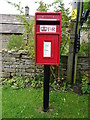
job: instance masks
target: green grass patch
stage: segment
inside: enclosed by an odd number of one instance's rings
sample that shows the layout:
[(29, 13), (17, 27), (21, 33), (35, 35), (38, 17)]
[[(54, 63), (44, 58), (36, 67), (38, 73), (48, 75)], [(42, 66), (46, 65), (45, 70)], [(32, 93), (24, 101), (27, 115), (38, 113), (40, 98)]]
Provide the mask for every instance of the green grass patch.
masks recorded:
[(43, 109), (43, 89), (39, 89), (29, 88), (15, 90), (11, 88), (5, 87), (3, 87), (2, 96), (2, 114), (3, 118), (88, 118), (88, 96), (90, 95), (83, 95), (81, 96), (77, 94), (73, 93), (68, 93), (70, 92), (63, 93), (52, 91), (50, 91), (50, 107), (49, 111), (44, 113), (42, 109)]

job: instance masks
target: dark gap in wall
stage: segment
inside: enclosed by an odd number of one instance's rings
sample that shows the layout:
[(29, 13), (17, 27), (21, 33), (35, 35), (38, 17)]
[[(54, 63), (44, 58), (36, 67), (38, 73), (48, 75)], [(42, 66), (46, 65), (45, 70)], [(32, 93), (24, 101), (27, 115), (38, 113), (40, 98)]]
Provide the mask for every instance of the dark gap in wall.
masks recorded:
[(11, 71), (10, 74), (10, 80), (13, 76), (11, 75)]
[(20, 53), (20, 57), (19, 55), (20, 61), (22, 58), (22, 53)]

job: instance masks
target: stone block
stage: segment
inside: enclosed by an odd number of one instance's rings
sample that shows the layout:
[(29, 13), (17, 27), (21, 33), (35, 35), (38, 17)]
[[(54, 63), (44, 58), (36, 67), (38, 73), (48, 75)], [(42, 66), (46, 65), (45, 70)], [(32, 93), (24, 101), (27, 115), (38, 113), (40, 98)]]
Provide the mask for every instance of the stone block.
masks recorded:
[(4, 68), (4, 71), (10, 73), (11, 72), (15, 72), (15, 69), (8, 68)]
[(12, 75), (11, 76), (13, 77), (17, 74), (15, 72), (10, 74)]
[(19, 49), (18, 54), (22, 54), (20, 53), (25, 54), (27, 55), (27, 51), (25, 50), (20, 50)]
[(6, 64), (8, 65), (4, 64), (3, 67), (4, 68), (8, 68), (6, 69), (10, 68), (10, 65)]
[(2, 63), (5, 65), (5, 64), (10, 66), (11, 65), (14, 63), (10, 61)]
[(31, 58), (27, 55), (22, 55), (22, 58), (26, 59), (30, 59)]
[(2, 72), (2, 78), (9, 78), (10, 77), (10, 73), (6, 72)]
[(15, 68), (15, 72), (18, 73), (19, 70)]
[(36, 72), (32, 69), (25, 69), (25, 72), (29, 73), (33, 73)]

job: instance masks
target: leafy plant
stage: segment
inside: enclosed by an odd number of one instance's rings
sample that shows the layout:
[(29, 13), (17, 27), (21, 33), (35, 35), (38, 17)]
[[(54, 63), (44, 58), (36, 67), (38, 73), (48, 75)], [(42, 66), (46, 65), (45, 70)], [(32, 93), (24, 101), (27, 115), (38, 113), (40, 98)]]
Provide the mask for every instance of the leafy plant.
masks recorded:
[(63, 91), (67, 90), (66, 89), (66, 83), (64, 83), (63, 87), (59, 88)]
[(6, 86), (13, 87), (11, 88), (18, 89), (28, 87), (31, 85), (31, 81), (33, 81), (29, 78), (27, 78), (23, 76), (16, 76), (12, 78), (7, 80), (7, 81), (4, 82), (3, 80), (2, 83)]
[(79, 56), (88, 56), (88, 54), (90, 51), (90, 42), (87, 42), (85, 41), (81, 43), (80, 47)]
[(35, 2), (35, 3), (39, 3), (39, 8), (38, 6), (37, 11), (43, 12), (47, 12), (48, 9), (49, 11), (48, 5), (41, 0), (39, 2)]
[[(90, 1), (84, 0), (83, 3), (83, 10), (84, 12), (87, 8), (89, 10), (89, 14), (90, 12)], [(90, 29), (90, 14), (89, 15), (86, 22), (85, 23), (87, 26), (83, 29), (87, 30)]]
[[(17, 3), (13, 3), (9, 1), (8, 2), (9, 4), (13, 6), (17, 9), (18, 12), (19, 10), (19, 15), (17, 15), (17, 19), (22, 22), (24, 23), (19, 27), (23, 27), (21, 28), (25, 31), (22, 31), (22, 43), (20, 38), (20, 41), (19, 40), (18, 38), (16, 39), (18, 39), (16, 42), (15, 38), (17, 37), (14, 36), (12, 36), (12, 39), (15, 39), (13, 40), (14, 42), (14, 43), (11, 41), (10, 40), (9, 47), (11, 49), (15, 48), (18, 49), (16, 48), (21, 49), (23, 45), (24, 49), (27, 49), (28, 50), (30, 54), (34, 54), (34, 42), (31, 41), (34, 41), (34, 18), (31, 18), (31, 20), (28, 20), (25, 15), (23, 9), (22, 5), (21, 7), (21, 2)], [(30, 56), (35, 57), (33, 55)], [(19, 41), (20, 43), (20, 45), (19, 43), (18, 45)], [(14, 44), (16, 45), (13, 45)]]
[(69, 53), (68, 52), (69, 47), (68, 49), (70, 38), (70, 21), (69, 23), (70, 19), (70, 15), (69, 8), (65, 9), (64, 7), (64, 3), (62, 2), (59, 1), (61, 0), (56, 0), (50, 5), (52, 6), (53, 5), (55, 13), (56, 12), (60, 11), (62, 14), (62, 16), (61, 27), (62, 25), (61, 30), (61, 45), (60, 50), (61, 48), (60, 53), (60, 55), (65, 54)]
[(29, 78), (31, 77), (27, 77), (19, 75), (20, 76), (16, 76), (10, 79), (4, 80), (2, 80), (2, 84), (6, 87), (12, 87), (14, 89), (18, 89), (30, 87), (37, 88), (41, 88), (43, 85), (43, 78), (39, 76), (37, 77), (39, 78), (34, 79)]
[(30, 40), (30, 41), (26, 47), (25, 45), (25, 48), (28, 52), (30, 54), (30, 58), (34, 58), (35, 54), (34, 48), (35, 48), (34, 40)]
[(87, 77), (85, 76), (83, 76), (82, 81), (82, 85), (81, 89), (83, 94), (86, 93), (90, 93), (90, 86), (88, 84), (89, 82)]
[(9, 50), (13, 49), (17, 50), (22, 49), (24, 49), (24, 45), (23, 36), (21, 35), (18, 36), (17, 34), (17, 36), (13, 34), (13, 35), (10, 36), (9, 45), (8, 43), (8, 48)]

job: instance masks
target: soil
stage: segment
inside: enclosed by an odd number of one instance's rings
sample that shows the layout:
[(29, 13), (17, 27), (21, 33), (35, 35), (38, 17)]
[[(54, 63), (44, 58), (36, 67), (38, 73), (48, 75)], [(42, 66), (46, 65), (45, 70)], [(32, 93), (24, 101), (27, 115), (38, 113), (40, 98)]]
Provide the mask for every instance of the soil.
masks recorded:
[(75, 85), (73, 87), (73, 92), (78, 93), (76, 94), (82, 95), (82, 93), (81, 86)]

